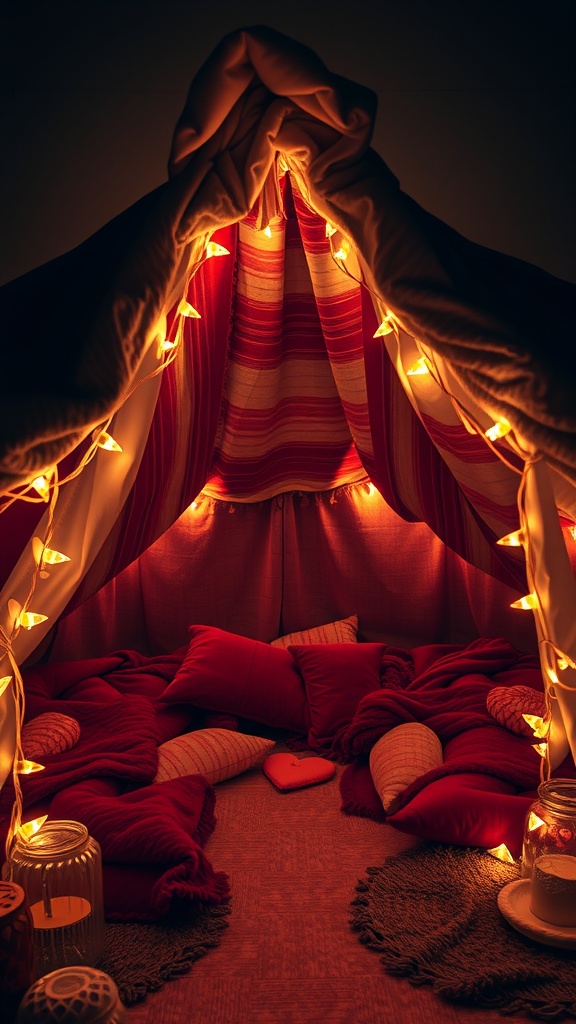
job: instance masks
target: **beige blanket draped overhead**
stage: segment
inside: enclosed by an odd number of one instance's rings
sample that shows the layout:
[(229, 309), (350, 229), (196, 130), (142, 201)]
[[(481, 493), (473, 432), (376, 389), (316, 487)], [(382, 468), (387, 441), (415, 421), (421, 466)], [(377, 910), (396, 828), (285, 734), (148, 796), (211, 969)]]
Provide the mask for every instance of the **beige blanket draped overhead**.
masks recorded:
[(574, 287), (516, 259), (474, 245), (426, 212), (402, 192), (395, 177), (369, 145), (377, 100), (371, 91), (329, 72), (312, 50), (260, 25), (226, 36), (195, 77), (173, 139), (169, 180), (75, 250), (1, 289), (4, 339), (19, 336), (19, 345), (5, 345), (0, 390), (0, 476), (2, 491), (23, 483), (67, 454), (122, 403), (159, 321), (183, 287), (187, 266), (194, 263), (210, 232), (243, 218), (260, 197), (263, 224), (274, 211), (274, 165), (279, 152), (318, 212), (344, 231), (357, 247), (367, 284), (409, 333), (443, 357), (466, 393), (492, 415), (504, 415), (531, 447), (540, 451), (563, 478), (576, 483), (576, 406), (570, 373), (565, 370), (564, 353), (573, 343)]

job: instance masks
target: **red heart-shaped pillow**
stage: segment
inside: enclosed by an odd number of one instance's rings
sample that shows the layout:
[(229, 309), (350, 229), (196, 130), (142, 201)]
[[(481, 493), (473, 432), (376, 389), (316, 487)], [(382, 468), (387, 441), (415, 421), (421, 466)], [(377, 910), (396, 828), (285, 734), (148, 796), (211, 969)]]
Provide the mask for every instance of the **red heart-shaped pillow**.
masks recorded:
[(264, 760), (262, 767), (267, 778), (280, 790), (288, 790), (312, 785), (332, 778), (335, 772), (335, 764), (324, 758), (315, 756), (299, 758), (290, 753), (276, 753), (267, 756)]

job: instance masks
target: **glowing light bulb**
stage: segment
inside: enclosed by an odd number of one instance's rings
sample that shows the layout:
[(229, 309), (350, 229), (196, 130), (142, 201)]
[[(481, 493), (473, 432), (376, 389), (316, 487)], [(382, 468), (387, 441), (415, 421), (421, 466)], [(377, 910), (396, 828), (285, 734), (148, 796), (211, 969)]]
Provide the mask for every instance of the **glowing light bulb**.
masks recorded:
[(15, 771), (19, 774), (28, 775), (45, 769), (45, 766), (35, 762), (25, 759), (15, 762)]
[(407, 375), (411, 376), (429, 374), (430, 372), (430, 364), (428, 358), (424, 356), (413, 363), (409, 370), (407, 371)]
[(52, 565), (59, 564), (63, 562), (70, 561), (70, 557), (56, 550), (44, 546), (43, 541), (37, 536), (33, 538), (32, 545), (34, 558), (38, 566), (46, 564)]
[(338, 248), (334, 253), (334, 258), (340, 260), (345, 261), (347, 258), (351, 250), (350, 242), (346, 239), (342, 239), (342, 240)]
[(170, 351), (177, 346), (177, 340), (164, 339), (161, 343), (160, 347), (162, 352)]
[(542, 743), (532, 745), (533, 749), (542, 757), (545, 757), (547, 752), (547, 742), (540, 742)]
[(9, 675), (0, 678), (0, 696), (3, 694), (9, 685), (13, 677)]
[(546, 672), (551, 683), (554, 684), (558, 684), (559, 680), (558, 676), (554, 669), (550, 667), (546, 667)]
[(576, 668), (576, 666), (573, 661), (566, 657), (567, 656), (560, 655), (557, 660), (557, 665), (560, 671), (565, 671), (569, 667)]
[(374, 484), (370, 481), (367, 485), (367, 492), (369, 496), (371, 496), (376, 492), (376, 488)]
[(508, 863), (514, 863), (514, 859), (505, 843), (503, 843), (498, 846), (487, 850), (487, 853), (499, 860)]
[(326, 222), (326, 226), (325, 231), (326, 237), (329, 238), (335, 234), (337, 230), (337, 228), (329, 222)]
[(19, 625), (28, 630), (32, 629), (34, 626), (38, 625), (42, 622), (47, 620), (48, 616), (38, 613), (25, 611), (20, 614), (18, 622)]
[(105, 451), (123, 452), (123, 449), (107, 431), (101, 431), (96, 439), (96, 444)]
[(569, 531), (573, 539), (576, 541), (576, 524), (573, 525), (569, 527)]
[(206, 254), (207, 258), (219, 256), (230, 255), (230, 251), (218, 243), (213, 241), (209, 241), (206, 246)]
[(534, 831), (546, 823), (533, 811), (530, 811), (528, 819), (527, 827), (529, 831)]
[(524, 539), (524, 535), (522, 530), (518, 530), (497, 540), (497, 545), (516, 547), (521, 547)]
[(381, 337), (392, 333), (393, 329), (393, 325), (392, 321), (393, 313), (387, 313), (380, 324), (373, 336), (373, 338)]
[(502, 417), (491, 427), (485, 431), (485, 436), (494, 441), (505, 436), (512, 429), (511, 425), (507, 419)]
[(179, 304), (177, 311), (179, 315), (191, 318), (195, 318), (200, 319), (201, 315), (188, 301), (183, 299)]
[(195, 500), (193, 501), (192, 501), (189, 507), (192, 511), (196, 510), (198, 508), (198, 504)]
[(31, 485), (37, 492), (44, 501), (48, 502), (50, 494), (50, 478), (44, 475), (40, 475), (32, 481)]
[(263, 230), (263, 234), (268, 238), (272, 238), (272, 230), (270, 225), (267, 225)]
[(539, 604), (537, 596), (534, 592), (524, 596), (518, 600), (511, 603), (509, 607), (514, 608), (527, 610), (537, 608)]
[(526, 714), (522, 714), (523, 718), (533, 731), (534, 735), (539, 738), (546, 736), (548, 731), (548, 723), (541, 716)]
[(21, 825), (19, 829), (19, 833), (25, 840), (29, 840), (34, 835), (38, 832), (47, 819), (49, 815), (44, 815)]

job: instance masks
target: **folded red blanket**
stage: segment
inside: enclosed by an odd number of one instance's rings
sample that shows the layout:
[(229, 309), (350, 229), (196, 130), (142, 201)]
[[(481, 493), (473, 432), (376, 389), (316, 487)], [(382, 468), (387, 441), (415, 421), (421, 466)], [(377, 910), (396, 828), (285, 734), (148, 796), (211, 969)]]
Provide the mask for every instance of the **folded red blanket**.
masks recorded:
[(50, 818), (81, 820), (102, 849), (105, 913), (109, 921), (155, 921), (204, 905), (217, 905), (229, 898), (229, 883), (225, 873), (213, 869), (202, 848), (215, 827), (214, 790), (201, 775), (193, 775), (121, 793), (119, 783), (109, 779), (90, 779), (65, 789), (53, 798), (50, 809)]

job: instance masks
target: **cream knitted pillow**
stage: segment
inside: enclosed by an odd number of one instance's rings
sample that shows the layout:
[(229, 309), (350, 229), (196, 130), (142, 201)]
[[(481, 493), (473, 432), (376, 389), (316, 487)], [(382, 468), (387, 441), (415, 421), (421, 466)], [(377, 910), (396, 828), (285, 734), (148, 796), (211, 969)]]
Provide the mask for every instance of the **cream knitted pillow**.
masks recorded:
[(369, 760), (370, 770), (374, 784), (386, 812), (393, 813), (394, 803), (406, 787), (430, 770), (441, 765), (443, 761), (442, 745), (437, 735), (424, 724), (415, 722), (402, 724), (390, 730), (379, 739), (371, 750)]
[(357, 643), (358, 621), (357, 614), (344, 619), (339, 620), (306, 630), (291, 633), (278, 638), (272, 642), (271, 646), (287, 648), (292, 645), (315, 644), (324, 643), (328, 644), (341, 643)]
[(209, 783), (214, 784), (237, 775), (254, 766), (261, 764), (264, 758), (275, 744), (274, 740), (243, 734), (235, 731), (219, 728), (210, 728), (198, 730), (176, 737), (159, 746), (159, 764), (155, 782), (162, 782), (173, 778), (194, 774), (199, 774), (205, 777)]

